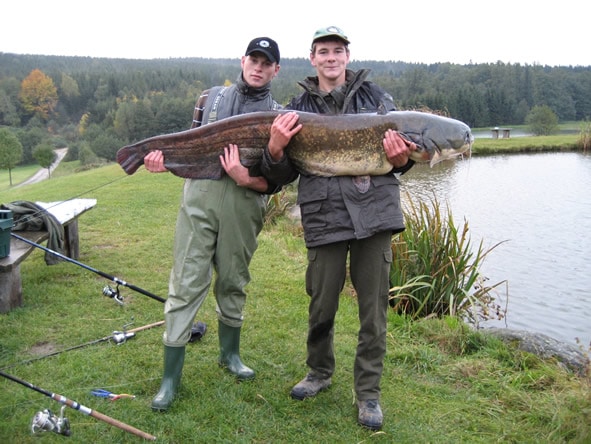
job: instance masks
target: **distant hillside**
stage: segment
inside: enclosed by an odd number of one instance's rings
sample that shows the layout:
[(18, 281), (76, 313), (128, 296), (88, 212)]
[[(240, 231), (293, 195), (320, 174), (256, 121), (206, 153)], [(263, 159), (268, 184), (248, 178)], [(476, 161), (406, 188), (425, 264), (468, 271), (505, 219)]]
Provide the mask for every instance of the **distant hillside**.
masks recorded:
[[(145, 60), (31, 55), (0, 53), (0, 125), (18, 128), (40, 127), (53, 133), (65, 134), (66, 127), (73, 137), (82, 128), (96, 155), (109, 158), (115, 146), (152, 135), (188, 129), (196, 97), (207, 87), (235, 82), (240, 70), (239, 59), (179, 58)], [(397, 61), (355, 61), (350, 64), (351, 69), (367, 68), (371, 70), (370, 79), (381, 86), (392, 95), (399, 109), (429, 109), (442, 111), (474, 127), (524, 125), (527, 114), (535, 107), (546, 106), (562, 121), (583, 121), (591, 117), (591, 67), (555, 67), (499, 63), (458, 65), (448, 63), (414, 64)], [(282, 59), (280, 75), (273, 81), (272, 90), (276, 100), (284, 105), (303, 91), (297, 82), (315, 73), (307, 58)], [(23, 83), (35, 69), (51, 82), (56, 95), (50, 115), (39, 117), (34, 107), (25, 107), (20, 97)], [(23, 137), (27, 161), (34, 144), (29, 137)]]

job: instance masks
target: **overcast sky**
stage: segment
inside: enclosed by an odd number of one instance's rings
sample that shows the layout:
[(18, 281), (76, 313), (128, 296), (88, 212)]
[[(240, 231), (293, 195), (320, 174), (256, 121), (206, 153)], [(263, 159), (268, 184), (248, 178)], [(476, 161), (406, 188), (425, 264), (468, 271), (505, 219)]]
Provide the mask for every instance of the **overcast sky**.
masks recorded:
[(424, 63), (450, 62), (459, 64), (504, 62), (521, 64), (591, 66), (588, 7), (581, 0), (564, 0), (557, 2), (534, 2), (499, 0), (492, 2), (460, 0), (385, 0), (375, 1), (369, 0), (332, 2), (319, 0), (269, 1), (223, 0), (219, 1), (179, 0), (152, 1), (112, 0), (85, 2), (74, 0), (5, 0), (1, 4), (0, 52), (10, 53), (125, 58), (156, 58), (187, 57), (240, 58), (252, 37), (268, 36), (278, 41), (282, 58), (308, 57), (312, 35), (317, 28), (333, 25), (341, 27), (351, 40), (351, 55), (353, 60), (389, 60)]

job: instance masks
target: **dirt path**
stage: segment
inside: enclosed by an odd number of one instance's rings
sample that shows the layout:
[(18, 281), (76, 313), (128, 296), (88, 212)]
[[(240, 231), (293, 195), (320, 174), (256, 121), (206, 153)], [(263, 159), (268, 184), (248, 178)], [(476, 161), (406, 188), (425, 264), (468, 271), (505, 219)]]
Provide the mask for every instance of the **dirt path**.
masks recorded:
[[(49, 178), (49, 172), (47, 168), (40, 168), (32, 177), (21, 183), (15, 186), (15, 188), (25, 185), (36, 183)], [(67, 153), (67, 148), (55, 149), (56, 159), (49, 169), (52, 173), (65, 156)]]

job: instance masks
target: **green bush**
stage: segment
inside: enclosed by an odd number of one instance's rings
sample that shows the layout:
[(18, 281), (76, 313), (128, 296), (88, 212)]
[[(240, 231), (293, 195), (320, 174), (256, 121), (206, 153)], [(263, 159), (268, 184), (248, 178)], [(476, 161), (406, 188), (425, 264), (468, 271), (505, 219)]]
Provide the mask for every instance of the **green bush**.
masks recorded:
[(545, 105), (540, 106), (534, 106), (526, 117), (526, 123), (533, 134), (537, 136), (548, 135), (555, 134), (558, 130), (558, 117), (549, 106)]
[(78, 144), (78, 158), (82, 166), (96, 164), (100, 161), (98, 157), (91, 148), (89, 142), (82, 142)]
[(68, 147), (68, 141), (67, 143), (66, 139), (61, 136), (56, 136), (52, 138), (51, 142), (53, 147), (57, 149), (64, 148)]

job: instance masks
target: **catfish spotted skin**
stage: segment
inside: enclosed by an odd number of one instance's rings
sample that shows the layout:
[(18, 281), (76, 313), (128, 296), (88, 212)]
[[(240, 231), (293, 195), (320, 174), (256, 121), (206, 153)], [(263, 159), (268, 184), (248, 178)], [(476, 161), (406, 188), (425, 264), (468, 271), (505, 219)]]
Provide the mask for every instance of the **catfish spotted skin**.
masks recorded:
[[(469, 151), (474, 140), (469, 127), (458, 120), (418, 111), (394, 111), (384, 114), (322, 115), (297, 111), (303, 129), (292, 138), (286, 150), (288, 156), (301, 173), (320, 176), (363, 175), (379, 175), (388, 173), (392, 168), (385, 155), (382, 142), (387, 129), (395, 129), (418, 146), (409, 157), (418, 162), (429, 162), (433, 165), (443, 160), (456, 157)], [(121, 148), (117, 154), (117, 161), (127, 174), (133, 174), (143, 163), (144, 158), (150, 151), (159, 150), (163, 152), (165, 166), (174, 174), (183, 178), (200, 179), (220, 179), (224, 173), (219, 157), (231, 142), (239, 147), (241, 162), (247, 168), (258, 163), (269, 140), (271, 126), (276, 116), (287, 111), (266, 111), (234, 116), (186, 131), (152, 137)]]

